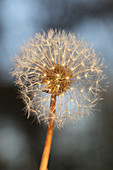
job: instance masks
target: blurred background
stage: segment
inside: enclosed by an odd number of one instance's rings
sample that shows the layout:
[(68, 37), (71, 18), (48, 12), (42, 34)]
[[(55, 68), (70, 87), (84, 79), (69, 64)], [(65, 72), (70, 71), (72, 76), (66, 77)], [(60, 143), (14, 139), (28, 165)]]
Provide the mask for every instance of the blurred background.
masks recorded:
[(44, 142), (46, 134), (46, 127), (40, 126), (32, 116), (27, 120), (23, 110), (24, 105), (21, 99), (18, 98), (18, 88), (14, 86), (14, 81), (9, 74), (11, 66), (11, 60), (18, 51), (19, 47), (27, 40), (37, 32), (41, 32), (41, 30), (46, 30), (50, 28), (58, 28), (78, 34), (90, 43), (92, 43), (97, 53), (101, 52), (101, 55), (104, 57), (107, 67), (106, 71), (109, 83), (109, 87), (106, 93), (103, 93), (104, 100), (98, 104), (97, 109), (100, 109), (100, 112), (96, 112), (93, 117), (90, 117), (85, 120), (80, 120), (74, 125), (70, 124), (64, 127), (64, 129), (54, 131), (51, 156), (49, 163), (49, 170), (113, 170), (113, 1), (111, 0), (9, 0), (0, 0), (0, 75), (0, 170), (38, 170), (40, 163), (42, 151), (44, 146)]

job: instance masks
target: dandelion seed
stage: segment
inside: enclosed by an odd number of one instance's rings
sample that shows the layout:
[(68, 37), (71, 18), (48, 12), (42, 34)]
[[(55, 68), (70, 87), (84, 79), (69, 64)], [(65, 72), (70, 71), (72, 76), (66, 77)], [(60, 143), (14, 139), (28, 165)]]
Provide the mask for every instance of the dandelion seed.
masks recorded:
[(26, 109), (28, 117), (32, 114), (36, 115), (39, 122), (43, 122), (48, 124), (48, 128), (46, 142), (42, 159), (40, 170), (47, 169), (47, 165), (49, 156), (53, 130), (54, 126), (61, 128), (64, 124), (67, 119), (76, 120), (85, 116), (89, 114), (95, 105), (98, 100), (101, 100), (101, 96), (100, 98), (98, 93), (102, 91), (102, 81), (105, 77), (103, 74), (103, 70), (104, 66), (100, 59), (95, 53), (94, 49), (90, 46), (84, 41), (78, 39), (75, 35), (71, 34), (66, 34), (65, 31), (59, 32), (55, 31), (51, 29), (47, 34), (44, 31), (43, 34), (36, 34), (35, 37), (30, 39), (21, 49), (19, 54), (15, 56), (14, 63), (14, 68), (11, 75), (16, 76), (16, 84), (20, 86), (22, 97), (26, 105)]
[(80, 76), (78, 74), (77, 79), (80, 79)]
[(83, 89), (81, 89), (81, 92), (83, 92)]
[[(15, 58), (15, 65), (12, 75), (16, 77), (16, 84), (19, 85), (22, 92), (22, 97), (26, 104), (26, 110), (29, 110), (29, 114), (35, 114), (40, 122), (44, 122), (48, 124), (49, 120), (49, 113), (50, 101), (51, 95), (56, 95), (56, 111), (55, 116), (52, 118), (58, 128), (64, 125), (66, 119), (65, 115), (69, 114), (72, 119), (78, 119), (89, 112), (93, 107), (92, 103), (98, 98), (99, 99), (97, 92), (102, 91), (101, 83), (103, 78), (103, 64), (100, 59), (95, 53), (94, 49), (82, 40), (80, 41), (75, 35), (67, 34), (66, 35), (65, 31), (59, 32), (50, 30), (47, 34), (43, 32), (43, 34), (38, 34), (22, 47), (19, 54)], [(61, 106), (59, 110), (57, 108), (61, 99)], [(74, 104), (72, 105), (68, 101), (73, 99)], [(81, 105), (78, 107), (78, 103)]]
[(93, 90), (92, 89), (92, 87), (89, 87), (89, 91)]
[(87, 72), (85, 75), (85, 78), (87, 78), (88, 74), (87, 76)]

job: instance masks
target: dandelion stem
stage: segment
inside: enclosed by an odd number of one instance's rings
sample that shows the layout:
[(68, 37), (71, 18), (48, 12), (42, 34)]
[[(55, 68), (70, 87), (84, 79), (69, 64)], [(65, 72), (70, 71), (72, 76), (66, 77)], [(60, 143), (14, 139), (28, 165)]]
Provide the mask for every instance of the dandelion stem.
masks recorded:
[(55, 115), (56, 101), (56, 95), (51, 95), (50, 110), (49, 118), (49, 122), (47, 132), (45, 143), (45, 144), (44, 148), (41, 162), (40, 167), (40, 169), (38, 170), (47, 170), (48, 163), (49, 157), (51, 147), (52, 137), (53, 135), (54, 123), (52, 119), (54, 113)]

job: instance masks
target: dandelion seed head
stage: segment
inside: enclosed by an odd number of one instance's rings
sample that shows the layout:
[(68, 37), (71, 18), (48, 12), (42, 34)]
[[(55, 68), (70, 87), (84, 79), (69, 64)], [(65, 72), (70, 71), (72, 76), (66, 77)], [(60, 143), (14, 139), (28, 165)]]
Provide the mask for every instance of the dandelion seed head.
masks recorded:
[(56, 95), (56, 106), (52, 109), (55, 110), (55, 114), (50, 117), (55, 123), (56, 127), (62, 127), (67, 119), (76, 120), (88, 115), (93, 109), (96, 103), (102, 97), (99, 97), (99, 92), (103, 91), (102, 84), (102, 80), (106, 78), (103, 73), (103, 63), (100, 58), (95, 52), (92, 46), (89, 46), (83, 39), (81, 40), (71, 33), (67, 34), (63, 31), (58, 32), (51, 29), (47, 33), (43, 32), (42, 34), (38, 33), (26, 43), (21, 47), (19, 54), (15, 56), (14, 63), (14, 68), (11, 74), (16, 77), (16, 84), (20, 86), (21, 95), (25, 103), (28, 117), (32, 114), (36, 116), (38, 121), (48, 124), (49, 119), (50, 107), (50, 103), (51, 95)]

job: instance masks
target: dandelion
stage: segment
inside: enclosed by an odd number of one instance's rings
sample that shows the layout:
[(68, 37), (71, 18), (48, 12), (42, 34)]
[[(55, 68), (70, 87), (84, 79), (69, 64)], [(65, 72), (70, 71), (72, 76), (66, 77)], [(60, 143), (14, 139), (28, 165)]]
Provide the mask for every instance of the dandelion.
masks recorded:
[(19, 54), (15, 56), (14, 63), (14, 68), (11, 75), (16, 76), (16, 84), (20, 86), (21, 95), (26, 105), (26, 109), (28, 117), (32, 114), (36, 116), (39, 123), (43, 122), (48, 125), (47, 137), (41, 163), (40, 170), (46, 170), (48, 161), (51, 143), (53, 130), (54, 126), (61, 128), (64, 124), (66, 120), (76, 120), (84, 116), (88, 116), (91, 111), (95, 105), (97, 101), (101, 99), (99, 95), (100, 92), (103, 91), (102, 84), (102, 80), (106, 77), (103, 73), (103, 62), (95, 53), (94, 49), (86, 43), (83, 39), (81, 40), (71, 33), (67, 34), (63, 31), (58, 32), (51, 29), (47, 34), (44, 31), (43, 34), (36, 34), (34, 38), (31, 38), (29, 42), (26, 42), (24, 46), (21, 47)]

